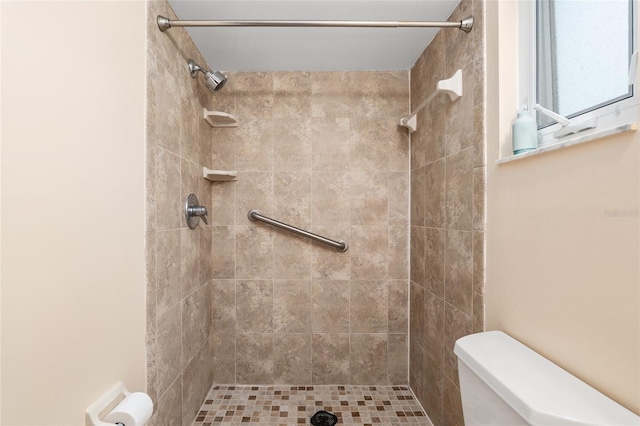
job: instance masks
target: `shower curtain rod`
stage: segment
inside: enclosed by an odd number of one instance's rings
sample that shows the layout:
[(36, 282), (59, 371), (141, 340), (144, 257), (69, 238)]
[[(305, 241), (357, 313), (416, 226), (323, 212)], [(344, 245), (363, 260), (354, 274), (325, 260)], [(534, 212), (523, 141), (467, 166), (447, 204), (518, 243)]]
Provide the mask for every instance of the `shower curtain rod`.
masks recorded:
[(446, 21), (442, 22), (434, 21), (266, 21), (268, 20), (250, 21), (237, 20), (231, 21), (197, 20), (171, 20), (158, 14), (157, 21), (159, 29), (163, 32), (173, 27), (285, 27), (369, 27), (373, 28), (382, 27), (388, 28), (409, 27), (426, 27), (457, 28), (465, 32), (470, 32), (473, 26), (473, 17), (471, 16), (461, 21)]

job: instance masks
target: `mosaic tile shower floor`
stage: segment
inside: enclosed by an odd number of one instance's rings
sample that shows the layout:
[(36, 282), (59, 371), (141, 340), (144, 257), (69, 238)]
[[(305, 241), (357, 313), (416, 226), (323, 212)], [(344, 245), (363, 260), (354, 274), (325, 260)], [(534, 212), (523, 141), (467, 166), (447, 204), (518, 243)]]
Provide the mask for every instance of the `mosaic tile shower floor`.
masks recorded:
[(323, 410), (331, 412), (338, 416), (338, 426), (345, 424), (354, 425), (401, 425), (405, 424), (431, 426), (431, 423), (407, 386), (291, 386), (270, 386), (231, 385), (227, 386), (214, 386), (210, 391), (193, 425), (198, 426), (229, 425), (310, 425), (310, 418), (316, 411)]

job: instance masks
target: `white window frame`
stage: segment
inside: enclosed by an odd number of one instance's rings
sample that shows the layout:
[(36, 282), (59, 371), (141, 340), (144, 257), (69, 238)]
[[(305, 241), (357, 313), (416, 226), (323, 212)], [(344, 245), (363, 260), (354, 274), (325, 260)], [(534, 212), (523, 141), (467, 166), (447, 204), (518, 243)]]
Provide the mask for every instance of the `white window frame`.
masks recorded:
[[(560, 137), (556, 137), (552, 134), (563, 128), (558, 122), (538, 130), (539, 148), (576, 139), (604, 132), (611, 134), (611, 130), (638, 122), (638, 91), (634, 81), (632, 85), (632, 96), (582, 114), (570, 119), (571, 126), (583, 124), (594, 119), (597, 127)], [(526, 105), (529, 111), (535, 112), (534, 108), (537, 102), (536, 83), (536, 31), (536, 0), (520, 0), (518, 8), (518, 24), (519, 32), (518, 36), (519, 54), (518, 60), (519, 76), (519, 105)], [(632, 11), (632, 40), (633, 46), (631, 51), (638, 51), (638, 5), (634, 4)], [(552, 106), (542, 105), (548, 108)]]

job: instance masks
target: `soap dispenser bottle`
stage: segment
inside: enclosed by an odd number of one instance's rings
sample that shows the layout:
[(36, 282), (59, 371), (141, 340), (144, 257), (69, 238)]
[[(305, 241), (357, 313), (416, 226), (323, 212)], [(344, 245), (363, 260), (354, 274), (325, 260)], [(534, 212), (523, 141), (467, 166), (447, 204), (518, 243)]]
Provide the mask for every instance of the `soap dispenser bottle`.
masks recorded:
[(523, 105), (518, 111), (516, 120), (513, 122), (512, 129), (512, 135), (513, 153), (515, 155), (534, 150), (538, 148), (537, 127), (536, 121), (530, 114), (525, 105)]

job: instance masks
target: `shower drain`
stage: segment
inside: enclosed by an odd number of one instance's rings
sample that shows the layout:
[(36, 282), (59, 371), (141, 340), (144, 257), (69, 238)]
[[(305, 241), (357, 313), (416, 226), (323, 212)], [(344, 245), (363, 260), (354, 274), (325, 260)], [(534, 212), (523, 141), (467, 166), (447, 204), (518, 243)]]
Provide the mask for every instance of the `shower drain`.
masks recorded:
[(311, 424), (314, 426), (335, 426), (338, 420), (337, 416), (329, 412), (325, 411), (317, 411), (311, 418)]

